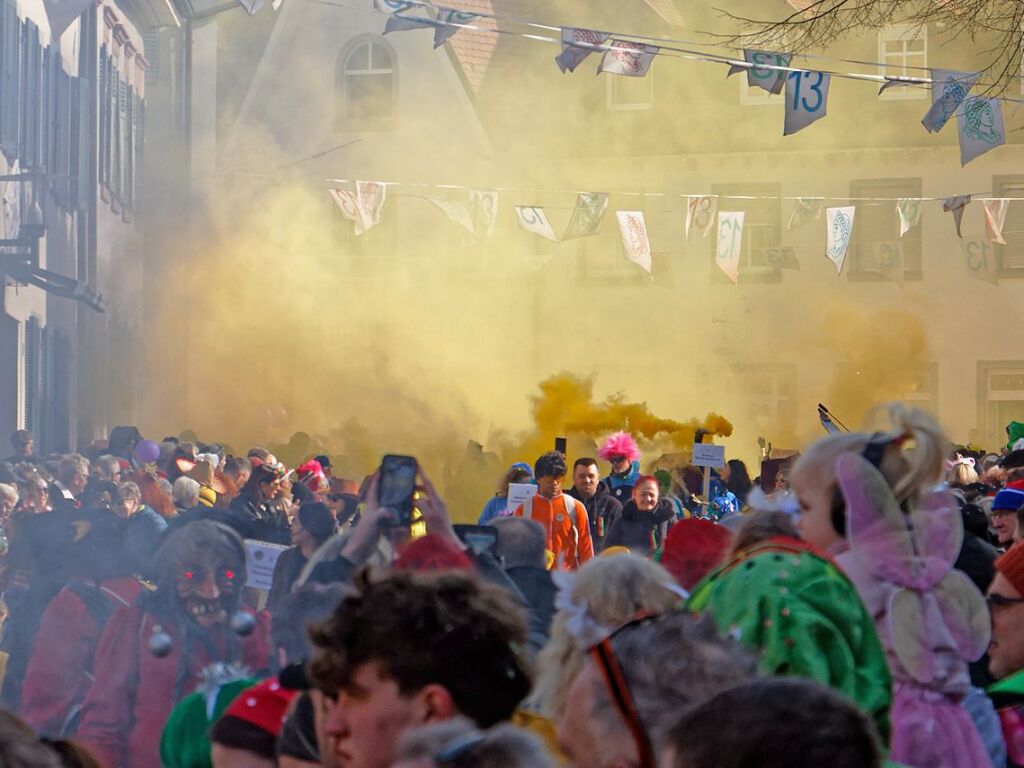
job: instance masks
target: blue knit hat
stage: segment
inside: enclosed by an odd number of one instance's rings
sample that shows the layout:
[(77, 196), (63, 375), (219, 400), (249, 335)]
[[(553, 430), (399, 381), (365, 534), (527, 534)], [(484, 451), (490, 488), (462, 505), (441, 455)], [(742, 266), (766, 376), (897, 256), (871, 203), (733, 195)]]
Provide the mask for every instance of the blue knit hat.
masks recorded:
[(992, 511), (1001, 510), (1017, 510), (1024, 506), (1024, 489), (1007, 487), (1001, 490), (996, 494), (991, 508)]

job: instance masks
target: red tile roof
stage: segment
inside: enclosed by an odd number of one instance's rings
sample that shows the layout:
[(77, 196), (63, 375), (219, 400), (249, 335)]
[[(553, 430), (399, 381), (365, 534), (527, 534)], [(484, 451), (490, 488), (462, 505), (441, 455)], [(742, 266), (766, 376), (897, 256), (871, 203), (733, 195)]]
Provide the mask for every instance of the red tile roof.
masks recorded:
[[(467, 81), (476, 93), (481, 89), (485, 74), (497, 47), (498, 35), (490, 32), (461, 29), (447, 43), (451, 48), (462, 69)], [(494, 15), (494, 8), (491, 0), (450, 0), (444, 5), (460, 10)], [(483, 29), (496, 29), (496, 21), (492, 18), (479, 18), (471, 23)]]

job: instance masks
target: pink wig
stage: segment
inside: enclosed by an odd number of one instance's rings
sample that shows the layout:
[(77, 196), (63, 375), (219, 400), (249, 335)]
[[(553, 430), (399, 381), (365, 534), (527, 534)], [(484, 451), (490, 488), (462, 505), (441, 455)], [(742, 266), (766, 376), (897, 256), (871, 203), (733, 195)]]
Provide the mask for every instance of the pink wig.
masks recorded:
[(599, 452), (600, 458), (608, 462), (612, 456), (620, 455), (625, 456), (631, 462), (638, 460), (642, 456), (635, 440), (627, 432), (618, 432), (607, 438), (604, 443)]

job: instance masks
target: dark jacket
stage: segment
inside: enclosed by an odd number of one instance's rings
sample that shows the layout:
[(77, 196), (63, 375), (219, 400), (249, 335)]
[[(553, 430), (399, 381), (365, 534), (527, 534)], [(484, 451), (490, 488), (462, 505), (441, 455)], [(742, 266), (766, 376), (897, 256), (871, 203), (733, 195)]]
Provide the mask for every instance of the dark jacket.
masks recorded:
[(279, 544), (291, 544), (290, 528), (286, 516), (267, 503), (256, 504), (240, 496), (233, 499), (227, 510), (216, 510), (209, 518), (225, 524), (236, 530), (243, 539), (250, 539)]
[(656, 508), (650, 512), (641, 512), (632, 500), (626, 503), (617, 519), (613, 524), (604, 541), (604, 547), (623, 546), (638, 554), (650, 555), (662, 545), (669, 524), (676, 517), (672, 506), (667, 500), (661, 499)]
[(276, 563), (272, 579), (272, 585), (268, 595), (267, 610), (274, 614), (283, 598), (290, 594), (293, 586), (299, 577), (307, 562), (307, 558), (303, 554), (300, 547), (296, 546), (281, 553)]
[(600, 552), (603, 548), (603, 542), (622, 509), (622, 504), (617, 500), (603, 483), (599, 483), (595, 495), (585, 501), (574, 487), (569, 488), (566, 493), (583, 503), (587, 512), (595, 552)]
[(540, 567), (521, 566), (508, 568), (505, 572), (518, 589), (529, 606), (531, 615), (531, 629), (535, 628), (543, 633), (545, 639), (550, 636), (550, 627), (555, 611), (555, 598), (558, 590), (549, 571)]

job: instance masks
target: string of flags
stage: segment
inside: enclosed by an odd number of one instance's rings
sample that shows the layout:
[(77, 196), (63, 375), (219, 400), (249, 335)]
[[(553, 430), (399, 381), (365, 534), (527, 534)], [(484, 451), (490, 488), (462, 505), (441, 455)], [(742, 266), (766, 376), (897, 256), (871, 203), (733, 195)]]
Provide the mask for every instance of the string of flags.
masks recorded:
[[(630, 77), (646, 77), (657, 56), (674, 53), (685, 58), (728, 65), (727, 77), (742, 72), (746, 73), (748, 85), (778, 95), (784, 92), (785, 111), (783, 135), (791, 135), (803, 130), (827, 115), (830, 84), (833, 76), (881, 83), (879, 94), (890, 88), (930, 86), (932, 101), (921, 122), (929, 133), (939, 133), (952, 117), (956, 115), (962, 166), (1006, 142), (1002, 99), (970, 94), (979, 81), (979, 73), (930, 68), (930, 77), (905, 77), (794, 68), (792, 53), (744, 49), (742, 60), (719, 54), (643, 42), (604, 31), (573, 27), (561, 27), (559, 40), (532, 34), (523, 36), (543, 41), (560, 42), (562, 50), (554, 59), (561, 72), (573, 73), (593, 53), (601, 53), (597, 72)], [(384, 34), (426, 28), (434, 29), (434, 47), (438, 47), (463, 28), (500, 34), (503, 30), (487, 29), (472, 24), (480, 18), (498, 18), (488, 14), (461, 11), (417, 0), (374, 0), (374, 10), (388, 14)], [(545, 29), (554, 29), (545, 25), (530, 24)]]
[[(715, 229), (715, 264), (735, 286), (740, 281), (745, 211), (719, 210), (719, 202), (726, 196), (688, 195), (685, 207), (685, 239), (708, 238)], [(998, 272), (993, 244), (1006, 245), (1003, 231), (1010, 203), (1021, 198), (982, 198), (987, 237), (964, 240), (961, 230), (964, 211), (974, 198), (971, 194), (942, 198), (942, 211), (951, 214), (971, 276), (990, 282), (997, 282)], [(564, 232), (559, 237), (543, 205), (513, 205), (519, 229), (555, 243), (600, 235), (609, 205), (608, 193), (579, 192)], [(857, 205), (825, 206), (826, 198), (796, 197), (785, 230), (793, 231), (825, 218), (826, 242), (824, 256), (834, 265), (838, 276), (843, 273), (856, 219)], [(495, 229), (499, 205), (498, 190), (464, 188), (465, 200), (428, 196), (423, 197), (453, 222), (479, 238), (489, 237)], [(374, 181), (354, 181), (353, 189), (331, 187), (328, 191), (344, 218), (352, 221), (354, 234), (359, 237), (380, 223), (388, 184)], [(873, 243), (873, 269), (894, 281), (902, 281), (904, 272), (903, 237), (921, 222), (922, 204), (934, 198), (899, 198), (894, 201), (899, 224), (899, 240)], [(625, 258), (651, 275), (653, 268), (652, 250), (643, 210), (617, 210), (616, 215)], [(765, 249), (765, 265), (779, 269), (800, 270), (794, 249), (782, 246)]]

